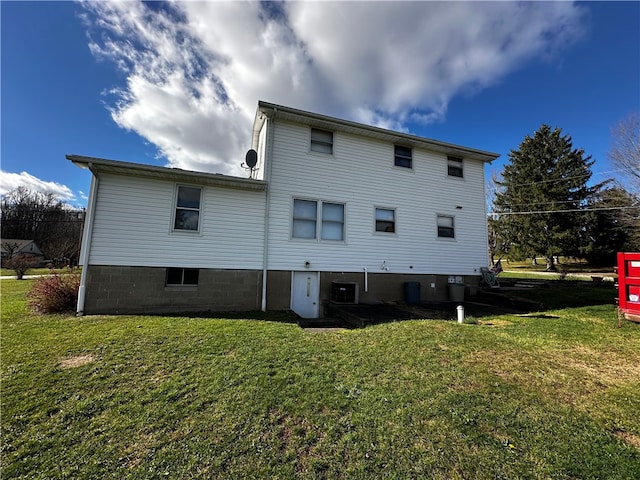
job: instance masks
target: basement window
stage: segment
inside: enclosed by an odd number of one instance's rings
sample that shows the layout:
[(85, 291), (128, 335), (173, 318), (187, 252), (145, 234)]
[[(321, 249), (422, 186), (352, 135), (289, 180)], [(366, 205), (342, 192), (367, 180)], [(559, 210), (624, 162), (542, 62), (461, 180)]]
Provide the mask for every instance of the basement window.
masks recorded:
[(199, 273), (199, 269), (179, 268), (166, 268), (166, 279), (165, 286), (193, 286), (198, 285)]

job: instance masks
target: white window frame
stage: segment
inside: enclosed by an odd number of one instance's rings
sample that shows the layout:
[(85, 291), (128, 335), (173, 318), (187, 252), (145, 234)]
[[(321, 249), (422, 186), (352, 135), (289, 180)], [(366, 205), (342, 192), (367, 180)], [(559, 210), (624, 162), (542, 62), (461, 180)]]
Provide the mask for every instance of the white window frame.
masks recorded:
[[(374, 233), (384, 235), (393, 235), (397, 234), (397, 212), (395, 208), (386, 207), (378, 206), (374, 206)], [(385, 230), (378, 230), (378, 211), (389, 211), (393, 213), (393, 221), (392, 219), (393, 227), (393, 231), (390, 232)], [(382, 222), (389, 222), (385, 220), (379, 220)]]
[[(291, 219), (290, 238), (296, 240), (317, 241), (318, 235), (318, 201), (314, 199), (295, 197), (292, 202)], [(301, 216), (296, 217), (296, 201), (314, 203), (315, 205), (315, 214), (314, 218)], [(294, 233), (296, 221), (303, 222), (311, 222), (313, 219), (314, 227), (313, 231), (314, 235), (313, 237), (300, 236), (296, 236)]]
[[(310, 152), (315, 154), (330, 155), (334, 155), (334, 144), (335, 134), (333, 131), (316, 128), (311, 127), (310, 130)], [(314, 138), (314, 132), (316, 132), (319, 134), (330, 134), (331, 138), (330, 142), (326, 140), (319, 138), (318, 137)], [(327, 147), (330, 151), (326, 151)]]
[[(408, 146), (395, 144), (394, 147), (394, 167), (402, 168), (409, 170), (413, 169), (413, 148)], [(409, 151), (409, 156), (398, 153), (397, 149), (405, 149)], [(402, 161), (408, 161), (409, 165), (408, 166), (404, 165), (398, 165), (398, 158)]]
[[(203, 188), (199, 186), (177, 184), (174, 191), (173, 210), (171, 221), (171, 232), (176, 233), (195, 234), (199, 234), (201, 230), (203, 214)], [(193, 211), (198, 212), (198, 221), (196, 229), (181, 228), (177, 228), (176, 225), (177, 214), (178, 210)], [(186, 206), (182, 206), (178, 205), (180, 188), (191, 188), (189, 189), (200, 190), (199, 199), (197, 208)]]
[[(329, 242), (336, 243), (344, 243), (346, 240), (346, 204), (342, 202), (313, 199), (301, 197), (293, 197), (292, 202), (291, 222), (290, 231), (290, 239), (297, 241)], [(315, 203), (316, 208), (314, 237), (294, 236), (295, 220), (304, 221), (311, 221), (311, 218), (295, 217), (295, 207), (296, 201), (301, 201)], [(325, 205), (338, 205), (342, 207), (342, 217), (341, 221), (323, 218)], [(335, 225), (337, 224), (341, 225), (341, 239), (325, 238), (325, 225)]]
[[(345, 207), (344, 203), (324, 201), (319, 201), (320, 209), (320, 213), (319, 217), (320, 221), (320, 233), (319, 238), (321, 241), (340, 242), (345, 242)], [(342, 221), (333, 219), (325, 219), (324, 214), (326, 205), (336, 205), (342, 207), (341, 211), (342, 215)], [(334, 238), (325, 238), (325, 225), (328, 227), (331, 226), (339, 225), (341, 229), (341, 238), (338, 239)], [(327, 228), (327, 232), (329, 229)]]
[[(450, 177), (464, 179), (464, 163), (463, 159), (458, 157), (448, 156), (447, 159), (447, 175)], [(459, 171), (459, 175), (451, 172), (455, 172)]]
[[(446, 214), (436, 214), (436, 234), (439, 239), (456, 240), (455, 227), (455, 216)], [(443, 224), (442, 228), (450, 229), (452, 235), (441, 235), (440, 232), (441, 224), (440, 219), (451, 219), (451, 227), (444, 225)]]

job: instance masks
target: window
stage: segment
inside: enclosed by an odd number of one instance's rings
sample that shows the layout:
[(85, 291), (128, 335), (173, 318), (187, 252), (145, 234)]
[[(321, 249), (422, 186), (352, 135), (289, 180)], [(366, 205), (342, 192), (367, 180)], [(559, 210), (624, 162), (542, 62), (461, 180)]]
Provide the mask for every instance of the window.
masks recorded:
[(375, 231), (380, 232), (395, 233), (395, 210), (391, 209), (377, 208), (375, 210)]
[(322, 219), (321, 238), (324, 240), (334, 240), (341, 241), (345, 238), (343, 234), (344, 228), (344, 205), (332, 203), (322, 202)]
[(455, 238), (454, 225), (454, 219), (452, 216), (438, 215), (437, 218), (437, 225), (438, 237), (451, 238)]
[(408, 168), (412, 168), (412, 148), (395, 145), (394, 148), (394, 165), (400, 167)]
[(333, 132), (316, 129), (311, 129), (311, 145), (310, 147), (311, 151), (322, 153), (331, 154), (333, 153)]
[(463, 163), (462, 159), (452, 157), (448, 157), (447, 163), (448, 167), (448, 175), (463, 178)]
[(174, 230), (198, 231), (199, 227), (199, 219), (201, 195), (201, 189), (192, 187), (178, 186), (177, 193), (175, 216), (174, 225)]
[(192, 285), (198, 285), (199, 269), (175, 268), (166, 268), (166, 285), (169, 286)]
[(292, 226), (292, 238), (307, 239), (315, 239), (340, 241), (344, 240), (344, 205), (342, 204), (310, 200), (294, 199), (293, 217)]
[(317, 201), (312, 201), (296, 199), (294, 201), (292, 236), (293, 238), (316, 239), (317, 209)]

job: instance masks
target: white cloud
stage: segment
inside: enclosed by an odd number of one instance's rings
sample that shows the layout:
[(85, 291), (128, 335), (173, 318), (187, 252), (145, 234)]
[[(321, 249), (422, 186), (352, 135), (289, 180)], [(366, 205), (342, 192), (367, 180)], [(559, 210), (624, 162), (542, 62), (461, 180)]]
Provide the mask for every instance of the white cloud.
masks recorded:
[(42, 180), (26, 172), (14, 173), (0, 171), (0, 195), (4, 195), (9, 192), (19, 187), (23, 187), (33, 192), (38, 192), (46, 194), (52, 193), (58, 199), (62, 201), (69, 201), (77, 199), (70, 188), (64, 185), (54, 182), (50, 182)]
[(258, 99), (397, 129), (407, 129), (410, 123), (428, 123), (445, 119), (448, 104), (454, 96), (490, 87), (533, 58), (552, 57), (581, 33), (582, 10), (570, 2), (446, 2), (181, 2), (143, 4), (139, 2), (88, 2), (84, 2), (94, 56), (111, 60), (127, 75), (127, 83), (116, 91), (118, 100), (111, 106), (112, 118), (122, 127), (134, 131), (157, 146), (170, 165), (183, 168), (241, 174), (239, 166), (250, 143), (250, 127)]

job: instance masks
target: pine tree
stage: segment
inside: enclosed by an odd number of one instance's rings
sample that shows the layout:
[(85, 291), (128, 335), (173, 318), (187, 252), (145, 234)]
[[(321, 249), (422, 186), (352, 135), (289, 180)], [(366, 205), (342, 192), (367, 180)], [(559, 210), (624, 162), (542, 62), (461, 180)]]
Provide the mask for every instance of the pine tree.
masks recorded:
[(563, 135), (559, 128), (552, 129), (547, 125), (542, 125), (533, 136), (526, 136), (518, 150), (512, 150), (509, 154), (510, 163), (504, 167), (501, 180), (497, 182), (499, 188), (494, 201), (497, 229), (501, 237), (509, 240), (511, 251), (527, 257), (544, 256), (547, 263), (547, 270), (555, 270), (554, 256), (577, 256), (582, 249), (585, 238), (584, 232), (588, 216), (581, 212), (589, 200), (603, 185), (588, 186), (593, 162), (581, 149), (573, 149), (571, 137)]

